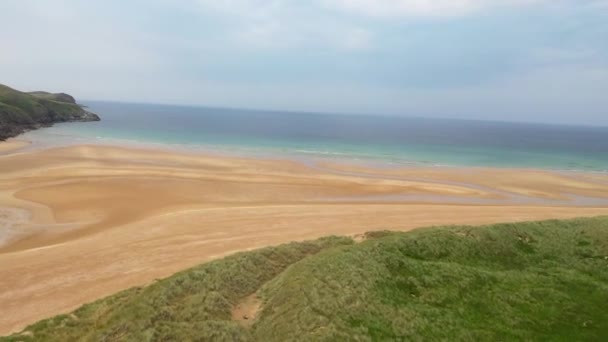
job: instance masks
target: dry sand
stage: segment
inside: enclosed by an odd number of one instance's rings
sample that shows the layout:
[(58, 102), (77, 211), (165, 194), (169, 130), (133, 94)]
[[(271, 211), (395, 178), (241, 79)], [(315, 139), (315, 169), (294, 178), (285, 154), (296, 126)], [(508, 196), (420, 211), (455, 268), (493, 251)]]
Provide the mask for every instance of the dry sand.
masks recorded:
[[(308, 166), (292, 161), (269, 160), (196, 155), (141, 149), (95, 146), (77, 146), (0, 155), (0, 229), (0, 325), (0, 335), (16, 331), (35, 321), (74, 309), (80, 305), (129, 287), (143, 285), (188, 267), (238, 251), (334, 234), (349, 235), (380, 229), (407, 230), (422, 226), (446, 224), (482, 224), (500, 222), (601, 215), (608, 215), (608, 184), (605, 177), (529, 170), (467, 169), (383, 169), (335, 163)], [(0, 151), (16, 150), (3, 142)]]

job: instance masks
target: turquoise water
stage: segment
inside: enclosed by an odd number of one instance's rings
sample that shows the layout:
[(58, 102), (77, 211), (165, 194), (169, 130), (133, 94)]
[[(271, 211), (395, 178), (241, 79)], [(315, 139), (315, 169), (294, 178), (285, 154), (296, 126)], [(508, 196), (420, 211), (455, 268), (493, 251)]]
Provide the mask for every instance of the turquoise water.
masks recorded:
[(362, 116), (221, 109), (214, 108), (101, 102), (89, 102), (87, 106), (103, 118), (99, 123), (76, 123), (62, 124), (32, 133), (35, 137), (60, 141), (117, 141), (144, 144), (157, 144), (182, 148), (208, 150), (241, 154), (273, 155), (370, 161), (399, 165), (421, 165), (523, 167), (570, 170), (608, 171), (608, 127), (565, 126), (458, 120), (407, 118), (380, 116)]

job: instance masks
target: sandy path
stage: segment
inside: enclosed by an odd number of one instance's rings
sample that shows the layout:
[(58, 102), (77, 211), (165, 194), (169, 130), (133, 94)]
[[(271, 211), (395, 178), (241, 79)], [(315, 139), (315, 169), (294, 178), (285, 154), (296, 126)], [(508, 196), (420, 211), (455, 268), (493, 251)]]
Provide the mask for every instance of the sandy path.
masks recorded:
[[(416, 227), (443, 224), (477, 224), (550, 218), (608, 215), (608, 207), (604, 205), (582, 206), (567, 199), (581, 197), (608, 198), (608, 184), (597, 178), (528, 170), (456, 169), (418, 169), (384, 170), (334, 164), (313, 168), (289, 161), (225, 158), (100, 146), (78, 146), (0, 156), (0, 208), (12, 213), (25, 211), (30, 215), (25, 223), (21, 214), (10, 230), (0, 230), (7, 242), (0, 250), (0, 335), (12, 332), (40, 319), (71, 310), (84, 303), (132, 286), (143, 285), (188, 267), (241, 250), (334, 234), (353, 234), (382, 229), (408, 230)], [(561, 205), (525, 205), (509, 203), (511, 194), (564, 201)], [(406, 195), (460, 198), (460, 204), (423, 203), (398, 199)], [(497, 199), (505, 201), (502, 205), (466, 204)], [(385, 198), (382, 202), (360, 200), (366, 198)]]

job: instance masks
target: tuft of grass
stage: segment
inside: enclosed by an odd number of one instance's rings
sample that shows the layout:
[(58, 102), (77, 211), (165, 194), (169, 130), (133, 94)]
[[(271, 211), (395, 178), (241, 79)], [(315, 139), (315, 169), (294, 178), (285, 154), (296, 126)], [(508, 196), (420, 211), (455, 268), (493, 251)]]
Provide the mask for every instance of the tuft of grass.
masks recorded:
[[(604, 341), (608, 338), (608, 218), (598, 218), (491, 225), (480, 227), (461, 226), (428, 228), (406, 233), (389, 232), (367, 233), (365, 241), (355, 244), (351, 239), (334, 237), (241, 253), (182, 272), (144, 288), (134, 288), (84, 306), (69, 315), (62, 315), (34, 324), (21, 333), (0, 340), (9, 341), (284, 341), (501, 340)], [(264, 302), (252, 326), (248, 328), (231, 321), (231, 309), (242, 299), (254, 293)]]

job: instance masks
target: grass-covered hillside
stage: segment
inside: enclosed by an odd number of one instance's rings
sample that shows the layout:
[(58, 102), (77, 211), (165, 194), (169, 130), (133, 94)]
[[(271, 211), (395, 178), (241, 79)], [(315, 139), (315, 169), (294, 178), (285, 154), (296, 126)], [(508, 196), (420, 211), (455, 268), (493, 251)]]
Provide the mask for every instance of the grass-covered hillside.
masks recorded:
[(77, 104), (72, 96), (63, 93), (57, 94), (53, 94), (45, 92), (37, 92), (27, 93), (21, 92), (0, 84), (0, 141), (17, 135), (29, 130), (51, 125), (54, 123), (73, 121), (98, 121), (99, 117), (95, 114), (91, 113), (87, 111)]
[(332, 237), (311, 242), (295, 243), (239, 254), (193, 268), (143, 288), (134, 288), (84, 306), (74, 312), (36, 323), (21, 333), (4, 339), (8, 341), (377, 341), (405, 340), (486, 341), (498, 340), (608, 341), (608, 217), (473, 227), (463, 226), (422, 229), (408, 233), (381, 232), (368, 234), (365, 241), (357, 243), (348, 238)]

